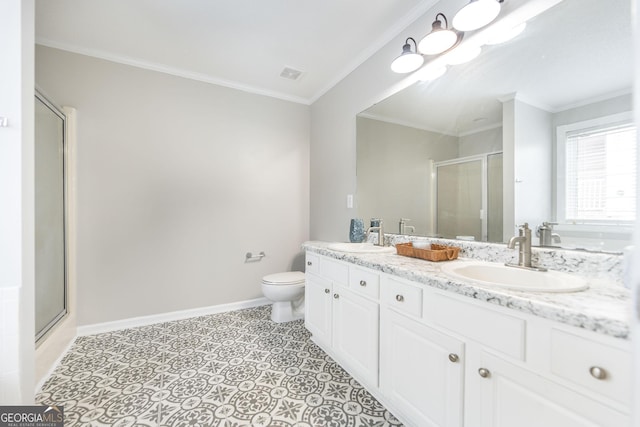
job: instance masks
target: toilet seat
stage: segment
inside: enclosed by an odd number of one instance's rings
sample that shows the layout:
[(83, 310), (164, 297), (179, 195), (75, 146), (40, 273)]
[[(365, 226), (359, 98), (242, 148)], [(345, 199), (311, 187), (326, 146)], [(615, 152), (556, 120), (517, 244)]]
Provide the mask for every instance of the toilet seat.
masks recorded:
[(305, 280), (305, 276), (303, 272), (295, 271), (297, 272), (287, 272), (271, 274), (263, 277), (262, 282), (269, 285), (295, 285), (304, 284)]

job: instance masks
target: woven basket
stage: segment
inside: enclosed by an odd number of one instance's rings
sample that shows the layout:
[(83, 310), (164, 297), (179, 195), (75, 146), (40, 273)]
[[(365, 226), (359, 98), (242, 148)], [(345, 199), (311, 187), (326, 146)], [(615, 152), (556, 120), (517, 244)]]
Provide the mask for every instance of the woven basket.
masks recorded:
[(457, 259), (460, 249), (459, 247), (450, 246), (435, 244), (431, 244), (430, 249), (422, 249), (413, 247), (413, 243), (404, 243), (396, 245), (397, 254), (399, 255), (423, 259), (435, 262), (452, 260)]

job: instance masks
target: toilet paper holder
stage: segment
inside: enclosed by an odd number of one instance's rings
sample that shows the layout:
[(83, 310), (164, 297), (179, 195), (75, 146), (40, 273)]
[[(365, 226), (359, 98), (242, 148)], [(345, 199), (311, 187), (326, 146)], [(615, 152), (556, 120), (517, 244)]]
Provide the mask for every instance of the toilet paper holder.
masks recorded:
[(265, 257), (266, 255), (264, 251), (261, 251), (259, 254), (255, 255), (254, 256), (252, 252), (247, 252), (245, 256), (245, 261), (258, 261)]

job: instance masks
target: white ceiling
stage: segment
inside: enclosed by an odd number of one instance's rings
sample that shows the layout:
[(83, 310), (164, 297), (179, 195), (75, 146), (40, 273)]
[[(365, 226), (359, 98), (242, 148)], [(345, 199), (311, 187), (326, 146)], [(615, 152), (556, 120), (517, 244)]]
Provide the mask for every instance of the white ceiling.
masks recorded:
[[(196, 79), (308, 104), (318, 98), (434, 4), (434, 0), (147, 0), (36, 0), (36, 41), (40, 44)], [(303, 76), (295, 82), (279, 76), (285, 66), (304, 71)]]
[(502, 101), (515, 93), (524, 101), (551, 112), (561, 111), (571, 107), (631, 92), (634, 64), (630, 2), (619, 0), (612, 1), (592, 0), (566, 0), (531, 20), (523, 33), (516, 39), (502, 45), (485, 46), (480, 56), (467, 64), (450, 67), (444, 76), (429, 83), (417, 83), (365, 111), (370, 117), (453, 135), (462, 135), (493, 125), (502, 123)]

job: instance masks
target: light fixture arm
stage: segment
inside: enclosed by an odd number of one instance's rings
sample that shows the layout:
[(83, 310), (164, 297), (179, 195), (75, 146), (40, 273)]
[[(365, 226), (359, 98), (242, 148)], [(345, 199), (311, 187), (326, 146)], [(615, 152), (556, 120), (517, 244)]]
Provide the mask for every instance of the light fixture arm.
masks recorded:
[[(405, 40), (405, 44), (403, 47), (403, 51), (406, 51), (411, 49), (409, 42), (410, 41), (412, 41), (414, 45), (414, 52), (417, 52), (417, 43), (413, 37), (409, 37)], [(408, 50), (407, 48), (408, 46)]]
[[(391, 67), (392, 70), (397, 73), (406, 73), (414, 71), (424, 64), (424, 57), (418, 53), (417, 42), (412, 37), (408, 37), (405, 41), (405, 43), (402, 48), (402, 53), (392, 62)], [(410, 42), (413, 42), (414, 46), (413, 51)]]
[(437, 22), (441, 22), (438, 20), (438, 16), (442, 16), (443, 20), (444, 18), (445, 25), (445, 29), (448, 29), (448, 21), (446, 17), (443, 13), (438, 13), (435, 18), (435, 20), (433, 24), (434, 26), (436, 23)]

